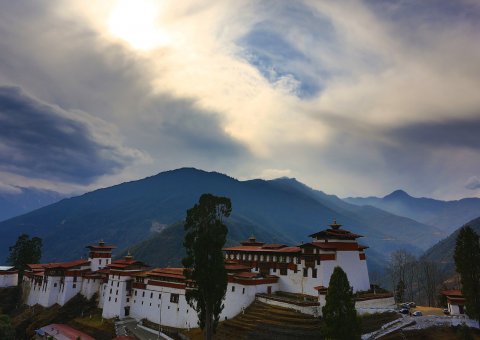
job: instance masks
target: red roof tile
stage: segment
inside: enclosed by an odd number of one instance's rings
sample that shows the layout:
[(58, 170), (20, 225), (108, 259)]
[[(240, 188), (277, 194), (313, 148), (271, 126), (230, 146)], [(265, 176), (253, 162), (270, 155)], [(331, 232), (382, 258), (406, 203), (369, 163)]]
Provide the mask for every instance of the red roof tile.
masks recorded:
[(42, 266), (46, 269), (49, 268), (65, 268), (65, 269), (79, 266), (86, 265), (90, 263), (88, 260), (80, 259), (78, 260), (71, 261), (67, 262), (55, 263), (49, 263)]
[(443, 292), (442, 290), (442, 295), (456, 297), (463, 297), (461, 290), (444, 290)]

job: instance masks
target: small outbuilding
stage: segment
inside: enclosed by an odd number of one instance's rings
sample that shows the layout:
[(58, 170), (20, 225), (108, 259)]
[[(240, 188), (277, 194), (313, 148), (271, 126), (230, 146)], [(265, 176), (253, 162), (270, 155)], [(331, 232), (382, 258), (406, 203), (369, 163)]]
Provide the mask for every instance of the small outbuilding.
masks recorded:
[(461, 315), (465, 314), (465, 299), (462, 294), (461, 290), (444, 290), (446, 291), (442, 291), (442, 295), (446, 296), (447, 300), (447, 307), (450, 315)]
[(17, 270), (12, 266), (0, 266), (0, 288), (15, 286), (18, 284), (18, 270)]

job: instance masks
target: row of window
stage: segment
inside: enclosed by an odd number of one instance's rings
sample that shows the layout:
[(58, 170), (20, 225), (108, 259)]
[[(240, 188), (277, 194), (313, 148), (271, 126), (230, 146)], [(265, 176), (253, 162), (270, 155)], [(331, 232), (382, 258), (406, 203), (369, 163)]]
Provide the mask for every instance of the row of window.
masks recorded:
[(268, 255), (263, 255), (239, 253), (235, 254), (231, 253), (229, 254), (225, 254), (225, 259), (251, 261), (260, 261), (286, 263), (294, 263), (301, 264), (301, 258), (299, 257), (282, 256)]

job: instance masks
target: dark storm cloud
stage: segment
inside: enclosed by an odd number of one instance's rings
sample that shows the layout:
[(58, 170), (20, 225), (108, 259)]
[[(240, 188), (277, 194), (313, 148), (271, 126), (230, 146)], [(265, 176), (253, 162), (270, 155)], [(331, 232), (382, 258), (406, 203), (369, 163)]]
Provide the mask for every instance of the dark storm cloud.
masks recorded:
[(246, 157), (248, 152), (244, 146), (230, 137), (223, 131), (221, 119), (219, 115), (214, 113), (196, 109), (193, 103), (188, 100), (173, 100), (166, 97), (159, 97), (152, 101), (149, 111), (153, 111), (157, 110), (164, 113), (161, 123), (153, 127), (159, 130), (162, 136), (167, 139), (177, 147), (186, 148), (182, 152), (192, 153), (202, 157), (215, 158), (221, 159), (230, 158)]
[(106, 123), (83, 112), (66, 111), (54, 106), (46, 104), (26, 94), (18, 87), (0, 86), (0, 170), (35, 178), (55, 179), (71, 183), (88, 184), (101, 175), (111, 174), (121, 169), (141, 156), (141, 152), (123, 147), (118, 142), (117, 138)]
[(396, 128), (388, 132), (389, 136), (402, 143), (421, 145), (433, 148), (448, 147), (467, 148), (480, 150), (480, 117), (465, 119), (451, 119), (434, 122), (417, 123)]

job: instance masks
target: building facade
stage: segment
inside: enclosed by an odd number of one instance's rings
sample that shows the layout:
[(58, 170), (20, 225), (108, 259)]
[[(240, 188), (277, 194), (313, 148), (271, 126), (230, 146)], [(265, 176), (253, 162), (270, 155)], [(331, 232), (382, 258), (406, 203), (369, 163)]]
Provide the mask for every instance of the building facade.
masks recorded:
[(10, 287), (15, 286), (18, 284), (18, 272), (14, 267), (10, 266), (0, 266), (0, 288)]
[[(152, 268), (128, 255), (124, 259), (111, 261), (113, 248), (102, 241), (97, 244), (88, 246), (89, 256), (87, 260), (79, 260), (61, 263), (39, 264), (31, 265), (25, 274), (23, 284), (28, 290), (27, 304), (32, 305), (38, 304), (48, 307), (56, 303), (62, 305), (78, 293), (90, 298), (96, 293), (98, 297), (98, 304), (104, 318), (121, 318), (130, 317), (140, 320), (148, 320), (154, 323), (177, 328), (185, 328), (196, 327), (198, 321), (196, 311), (187, 303), (185, 295), (188, 290), (195, 288), (195, 283), (186, 280), (183, 268)], [(370, 288), (365, 252), (366, 247), (356, 243), (360, 236), (343, 229), (335, 221), (327, 229), (311, 235), (311, 242), (295, 246), (262, 243), (252, 237), (238, 246), (224, 248), (225, 259), (228, 281), (221, 320), (233, 318), (240, 313), (256, 299), (257, 294), (268, 295), (279, 291), (315, 296), (325, 295), (334, 268), (339, 265), (346, 273), (354, 291), (362, 291)]]

